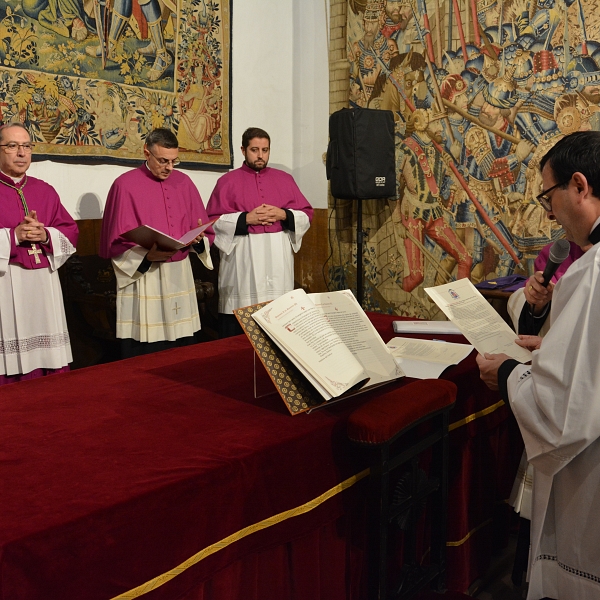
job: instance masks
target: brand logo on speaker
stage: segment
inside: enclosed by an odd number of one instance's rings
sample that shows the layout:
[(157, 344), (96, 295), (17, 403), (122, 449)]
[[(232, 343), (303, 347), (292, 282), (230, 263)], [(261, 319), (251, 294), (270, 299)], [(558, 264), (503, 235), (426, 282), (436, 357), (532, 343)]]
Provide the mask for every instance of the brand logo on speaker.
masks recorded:
[(384, 187), (386, 182), (386, 178), (385, 176), (381, 177), (382, 176), (378, 177), (375, 177), (375, 183), (376, 187)]

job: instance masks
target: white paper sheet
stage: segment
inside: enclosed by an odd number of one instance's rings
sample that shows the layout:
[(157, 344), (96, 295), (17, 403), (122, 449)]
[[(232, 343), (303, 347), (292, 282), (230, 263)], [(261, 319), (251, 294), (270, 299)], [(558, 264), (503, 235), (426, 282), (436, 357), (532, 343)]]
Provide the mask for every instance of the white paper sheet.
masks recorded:
[(466, 277), (454, 282), (431, 288), (425, 288), (425, 291), (450, 320), (454, 323), (477, 350), (481, 354), (487, 353), (496, 354), (503, 353), (520, 362), (525, 363), (531, 361), (532, 353), (514, 343), (517, 335), (500, 316)]

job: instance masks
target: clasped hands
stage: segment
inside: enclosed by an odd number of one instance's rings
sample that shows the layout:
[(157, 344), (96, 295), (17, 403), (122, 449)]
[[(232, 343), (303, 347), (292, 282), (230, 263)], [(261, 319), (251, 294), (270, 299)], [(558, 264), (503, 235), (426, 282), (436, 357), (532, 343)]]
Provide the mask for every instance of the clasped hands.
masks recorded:
[[(484, 355), (478, 354), (476, 360), (480, 370), (480, 378), (491, 390), (498, 390), (498, 370), (502, 363), (511, 358), (505, 354), (494, 354), (484, 353)], [(539, 349), (541, 345), (542, 339), (540, 336), (530, 335), (519, 335), (515, 342), (518, 345), (531, 351)]]
[(23, 242), (40, 243), (47, 243), (48, 236), (43, 223), (39, 222), (37, 219), (37, 213), (33, 209), (15, 229), (15, 233), (19, 244)]
[[(166, 261), (180, 250), (160, 250), (155, 242), (152, 247), (146, 255), (147, 259), (152, 262), (162, 262)], [(202, 232), (187, 245), (192, 245), (198, 243), (201, 239), (205, 237), (205, 233)], [(202, 226), (202, 219), (198, 219), (198, 226)]]
[(272, 224), (277, 221), (282, 221), (286, 219), (286, 214), (284, 210), (278, 207), (266, 204), (262, 204), (246, 214), (246, 225), (260, 225), (267, 226)]

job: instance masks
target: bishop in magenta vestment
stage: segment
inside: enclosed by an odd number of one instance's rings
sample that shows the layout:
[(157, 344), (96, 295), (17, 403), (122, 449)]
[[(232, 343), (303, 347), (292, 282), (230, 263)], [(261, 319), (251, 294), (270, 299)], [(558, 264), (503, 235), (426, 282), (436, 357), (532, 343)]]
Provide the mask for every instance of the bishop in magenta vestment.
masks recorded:
[[(0, 384), (41, 375), (56, 370), (63, 370), (72, 360), (71, 350), (64, 309), (61, 287), (57, 270), (75, 251), (78, 235), (77, 225), (63, 206), (56, 191), (48, 184), (26, 174), (19, 178), (12, 178), (0, 172)], [(47, 235), (46, 243), (18, 242), (15, 229), (25, 219), (26, 211), (36, 213), (38, 221), (44, 224)]]

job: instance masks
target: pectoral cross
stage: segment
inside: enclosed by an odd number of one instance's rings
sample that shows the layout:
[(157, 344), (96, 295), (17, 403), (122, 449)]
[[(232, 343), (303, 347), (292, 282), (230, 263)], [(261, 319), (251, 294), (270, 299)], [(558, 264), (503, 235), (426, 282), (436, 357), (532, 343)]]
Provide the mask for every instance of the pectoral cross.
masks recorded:
[(177, 313), (175, 314), (178, 315), (178, 310), (182, 307), (178, 307), (178, 305), (176, 301), (175, 306), (172, 310), (173, 310)]
[(42, 250), (38, 248), (37, 248), (35, 244), (32, 244), (32, 246), (30, 250), (28, 250), (28, 254), (30, 255), (34, 255), (34, 259), (36, 265), (41, 263), (39, 256), (39, 254), (43, 254)]

